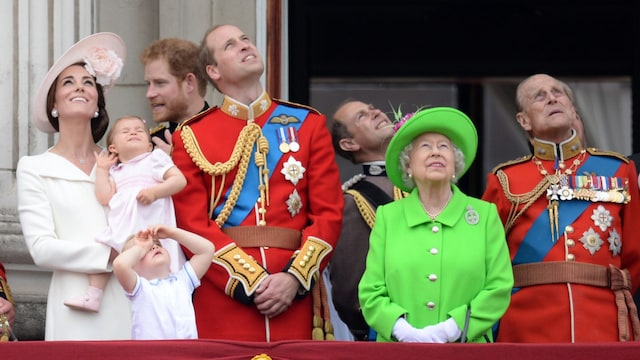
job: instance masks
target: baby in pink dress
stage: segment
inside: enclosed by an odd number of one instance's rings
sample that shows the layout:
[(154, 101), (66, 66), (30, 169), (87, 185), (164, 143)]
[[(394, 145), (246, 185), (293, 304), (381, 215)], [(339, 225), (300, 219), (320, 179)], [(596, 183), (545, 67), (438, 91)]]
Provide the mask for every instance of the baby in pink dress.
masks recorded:
[[(135, 116), (125, 116), (117, 120), (107, 134), (108, 152), (104, 151), (96, 155), (96, 176), (95, 181), (96, 195), (100, 203), (108, 207), (108, 226), (103, 233), (97, 235), (96, 240), (113, 248), (112, 256), (120, 252), (127, 238), (141, 230), (145, 229), (154, 224), (162, 224), (176, 227), (174, 208), (171, 196), (184, 188), (186, 184), (186, 179), (167, 154), (159, 149), (153, 150), (149, 132), (143, 119)], [(73, 309), (96, 312), (99, 310), (103, 290), (111, 273), (89, 274), (89, 287), (84, 295), (66, 300), (64, 304)], [(185, 262), (185, 257), (178, 243), (171, 239), (162, 239), (162, 246), (170, 253), (172, 273), (178, 271)]]

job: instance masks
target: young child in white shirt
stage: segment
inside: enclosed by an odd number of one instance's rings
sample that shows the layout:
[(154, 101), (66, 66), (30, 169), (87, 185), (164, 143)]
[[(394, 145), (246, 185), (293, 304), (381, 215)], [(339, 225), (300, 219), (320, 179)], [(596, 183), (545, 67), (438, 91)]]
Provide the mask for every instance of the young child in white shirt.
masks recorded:
[[(174, 227), (157, 225), (138, 232), (125, 243), (123, 250), (113, 261), (113, 271), (132, 303), (132, 322), (131, 339), (197, 339), (198, 337), (192, 300), (192, 293), (200, 284), (200, 280), (210, 266), (215, 250), (214, 244), (199, 235)], [(176, 274), (170, 271), (171, 260), (169, 254), (162, 246), (159, 239), (170, 238), (177, 241), (193, 255)]]

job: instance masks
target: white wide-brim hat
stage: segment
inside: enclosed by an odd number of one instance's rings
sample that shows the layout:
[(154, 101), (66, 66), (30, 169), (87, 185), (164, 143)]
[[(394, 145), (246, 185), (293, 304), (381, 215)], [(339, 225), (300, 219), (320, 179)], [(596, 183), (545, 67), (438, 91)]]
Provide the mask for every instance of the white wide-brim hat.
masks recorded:
[(114, 33), (108, 32), (102, 32), (90, 35), (80, 40), (69, 48), (51, 67), (38, 88), (33, 106), (33, 117), (36, 127), (40, 130), (47, 133), (53, 133), (56, 131), (50, 123), (47, 113), (46, 105), (48, 92), (54, 81), (62, 71), (71, 65), (79, 62), (83, 62), (87, 63), (87, 59), (94, 59), (93, 73), (100, 72), (101, 66), (107, 68), (109, 72), (106, 76), (103, 74), (96, 77), (103, 79), (101, 84), (105, 93), (115, 84), (115, 80), (119, 77), (126, 57), (126, 50), (124, 42), (121, 37)]

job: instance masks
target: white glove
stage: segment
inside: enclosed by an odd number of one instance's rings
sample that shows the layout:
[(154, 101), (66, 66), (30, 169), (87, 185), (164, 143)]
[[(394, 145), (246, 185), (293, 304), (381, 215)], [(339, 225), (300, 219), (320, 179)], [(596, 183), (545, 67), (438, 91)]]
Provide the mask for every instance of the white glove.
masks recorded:
[(447, 320), (434, 325), (428, 326), (420, 330), (421, 335), (420, 337), (426, 342), (442, 343), (453, 342), (459, 339), (461, 335), (461, 331), (452, 317)]
[(396, 322), (392, 330), (392, 334), (398, 341), (403, 342), (423, 342), (419, 335), (419, 330), (414, 327), (408, 323), (404, 317), (400, 317)]

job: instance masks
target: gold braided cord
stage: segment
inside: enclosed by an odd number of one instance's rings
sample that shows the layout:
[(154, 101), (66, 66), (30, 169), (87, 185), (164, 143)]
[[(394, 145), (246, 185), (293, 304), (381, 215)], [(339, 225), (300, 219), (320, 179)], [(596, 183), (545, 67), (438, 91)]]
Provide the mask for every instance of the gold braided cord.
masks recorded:
[(408, 196), (409, 196), (410, 193), (402, 191), (402, 190), (395, 186), (393, 188), (393, 195), (394, 193), (393, 199), (396, 200), (404, 198)]
[[(266, 214), (265, 200), (268, 196), (268, 169), (266, 169), (266, 154), (268, 150), (268, 142), (263, 138), (261, 127), (250, 121), (241, 131), (239, 135), (229, 160), (223, 163), (218, 162), (214, 164), (210, 163), (203, 154), (192, 130), (188, 125), (182, 127), (181, 136), (186, 150), (192, 160), (201, 170), (215, 178), (215, 176), (224, 176), (237, 167), (237, 172), (232, 185), (230, 193), (220, 213), (215, 220), (216, 224), (220, 227), (224, 224), (235, 206), (245, 179), (252, 151), (255, 143), (257, 145), (256, 154), (256, 163), (259, 167), (261, 203), (260, 213), (263, 221)], [(222, 193), (217, 193), (216, 200), (212, 202), (212, 206), (218, 202)], [(215, 179), (212, 179), (212, 196), (214, 189)], [(210, 215), (214, 208), (210, 208)], [(222, 188), (224, 182), (220, 184)]]
[[(534, 189), (524, 194), (511, 194), (509, 186), (508, 177), (502, 170), (498, 170), (496, 174), (502, 187), (504, 193), (506, 197), (512, 204), (510, 210), (505, 226), (505, 233), (508, 233), (514, 224), (518, 217), (522, 215), (531, 205), (545, 193), (550, 184), (550, 183), (546, 177), (539, 182)], [(525, 204), (519, 211), (517, 209), (520, 204)]]
[(372, 207), (366, 199), (358, 191), (351, 189), (345, 191), (345, 193), (352, 195), (359, 211), (363, 219), (371, 229), (373, 227), (375, 220), (375, 212)]

